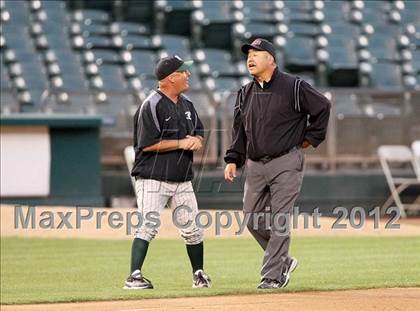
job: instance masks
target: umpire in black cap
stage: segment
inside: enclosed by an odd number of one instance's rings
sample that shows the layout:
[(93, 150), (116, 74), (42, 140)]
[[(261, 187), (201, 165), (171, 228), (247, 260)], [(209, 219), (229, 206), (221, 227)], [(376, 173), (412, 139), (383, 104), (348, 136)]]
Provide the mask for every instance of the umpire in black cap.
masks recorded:
[(243, 208), (247, 222), (248, 229), (263, 249), (264, 253), (259, 289), (283, 288), (288, 284), (291, 272), (297, 267), (297, 259), (289, 255), (290, 231), (290, 216), (302, 185), (304, 162), (304, 148), (311, 146), (316, 147), (325, 139), (330, 110), (330, 103), (324, 96), (303, 80), (283, 72), (277, 67), (275, 49), (271, 42), (258, 38), (250, 44), (245, 44), (240, 48), (247, 56), (247, 69), (254, 78), (251, 82), (241, 87), (237, 94), (232, 132), (232, 143), (225, 156), (225, 179), (232, 182), (236, 176), (236, 169), (246, 165), (246, 177)]

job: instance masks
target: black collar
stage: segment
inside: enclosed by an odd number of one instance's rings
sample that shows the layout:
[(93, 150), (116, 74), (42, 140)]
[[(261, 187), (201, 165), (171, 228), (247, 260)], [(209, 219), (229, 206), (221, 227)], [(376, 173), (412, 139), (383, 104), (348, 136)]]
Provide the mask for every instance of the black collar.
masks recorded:
[[(263, 82), (263, 86), (262, 88), (265, 89), (271, 86), (271, 85), (275, 79), (279, 76), (280, 72), (278, 69), (278, 67), (277, 66), (274, 70), (270, 80), (269, 81), (265, 81)], [(261, 88), (261, 85), (258, 80), (254, 77), (254, 82)]]

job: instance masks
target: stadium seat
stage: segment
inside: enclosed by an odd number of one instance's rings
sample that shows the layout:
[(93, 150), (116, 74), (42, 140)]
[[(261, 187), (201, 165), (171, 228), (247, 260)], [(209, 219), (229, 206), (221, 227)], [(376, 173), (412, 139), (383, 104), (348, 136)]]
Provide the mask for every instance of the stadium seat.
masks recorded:
[(192, 15), (194, 11), (201, 7), (200, 3), (196, 1), (188, 1), (168, 0), (163, 1), (155, 1), (156, 19), (156, 32), (159, 34), (166, 33), (164, 34), (184, 35), (191, 36), (191, 21)]
[(98, 36), (90, 35), (91, 36), (86, 36), (84, 40), (86, 49), (111, 49), (115, 48), (114, 42), (113, 42), (111, 38), (106, 37), (102, 36)]
[(359, 82), (359, 72), (358, 70), (359, 66), (354, 47), (349, 40), (349, 43), (340, 47), (336, 46), (328, 46), (326, 49), (329, 55), (327, 63), (327, 68), (328, 82), (330, 86), (353, 87), (358, 86)]
[(232, 63), (232, 59), (231, 54), (223, 50), (219, 49), (213, 49), (209, 48), (207, 49), (200, 49), (195, 52), (195, 59), (200, 63), (199, 67), (200, 75), (205, 76), (212, 76), (216, 78), (220, 76), (225, 76), (236, 77), (241, 75), (237, 67)]
[(204, 84), (209, 91), (219, 92), (222, 93), (226, 91), (237, 91), (240, 87), (241, 85), (239, 79), (235, 78), (226, 77), (222, 77), (214, 78), (209, 77), (204, 80)]
[(95, 63), (99, 65), (104, 64), (119, 64), (121, 63), (121, 59), (119, 54), (115, 51), (110, 50), (106, 49), (93, 49), (91, 51), (93, 55)]
[(103, 81), (103, 89), (111, 92), (116, 91), (123, 91), (127, 90), (127, 86), (124, 77), (123, 71), (120, 65), (102, 64), (104, 65), (99, 66), (99, 75)]
[(292, 22), (287, 25), (289, 29), (288, 30), (291, 35), (298, 36), (316, 37), (317, 36), (323, 34), (321, 29), (316, 25), (308, 23), (298, 22)]
[(152, 38), (153, 44), (159, 47), (159, 49), (163, 50), (169, 54), (174, 55), (179, 55), (182, 59), (186, 60), (191, 58), (191, 51), (190, 42), (188, 37), (170, 34), (166, 34), (164, 35), (157, 35)]
[(0, 111), (2, 115), (5, 115), (13, 113), (19, 113), (20, 111), (20, 105), (15, 93), (9, 88), (5, 89), (2, 85), (1, 90)]
[(313, 39), (304, 37), (293, 37), (287, 39), (285, 50), (285, 68), (293, 72), (310, 71), (315, 71), (316, 66), (317, 62), (315, 55), (315, 42)]
[(195, 41), (195, 46), (205, 46), (211, 48), (231, 49), (234, 46), (235, 30), (234, 24), (243, 21), (243, 14), (235, 5), (241, 2), (203, 1), (203, 5), (201, 9), (194, 12), (192, 16), (193, 37)]
[(394, 62), (398, 62), (399, 58), (396, 41), (388, 36), (376, 34), (369, 38), (368, 43), (368, 50), (372, 56), (377, 61)]
[(138, 49), (151, 50), (155, 50), (157, 47), (153, 43), (150, 37), (141, 35), (134, 35), (128, 34), (130, 35), (124, 36), (122, 37), (123, 47), (127, 49), (127, 50)]
[[(131, 52), (132, 58), (132, 63), (134, 66), (136, 71), (136, 75), (140, 76), (142, 78), (154, 78), (154, 69), (157, 62), (157, 57), (155, 53), (151, 51), (146, 51), (134, 50)], [(128, 73), (127, 70), (126, 73)]]
[(153, 21), (155, 16), (154, 1), (145, 1), (131, 0), (127, 0), (122, 2), (123, 8), (123, 13), (126, 21), (144, 23), (149, 24)]
[(402, 83), (402, 79), (401, 66), (390, 63), (376, 63), (372, 65), (372, 71), (370, 75), (370, 86), (372, 87), (386, 89), (401, 89), (403, 85)]
[(73, 12), (72, 16), (72, 20), (78, 22), (84, 22), (88, 24), (91, 23), (99, 23), (108, 24), (110, 20), (109, 14), (103, 11), (99, 10), (77, 10)]
[(126, 22), (123, 21), (119, 22), (114, 22), (110, 24), (109, 29), (111, 34), (118, 34), (122, 36), (133, 35), (150, 35), (150, 27), (144, 24), (137, 23), (131, 22)]
[(262, 22), (252, 22), (244, 24), (245, 28), (245, 36), (247, 40), (251, 42), (257, 38), (262, 38), (273, 42), (275, 37), (285, 35), (288, 29), (284, 24), (273, 24)]
[(110, 32), (109, 26), (104, 24), (97, 24), (93, 23), (89, 24), (76, 22), (71, 23), (70, 31), (71, 35), (82, 35), (86, 37), (93, 35), (99, 35), (104, 36), (109, 34)]

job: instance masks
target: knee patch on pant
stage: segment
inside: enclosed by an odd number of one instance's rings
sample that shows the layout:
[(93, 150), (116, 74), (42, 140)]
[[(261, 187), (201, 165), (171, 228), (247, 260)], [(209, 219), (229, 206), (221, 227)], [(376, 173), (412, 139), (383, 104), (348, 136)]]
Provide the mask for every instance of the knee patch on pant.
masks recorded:
[(149, 228), (146, 226), (142, 226), (142, 227), (136, 230), (135, 237), (138, 238), (145, 240), (149, 242), (153, 240), (157, 234), (158, 232), (158, 230), (154, 228)]
[(186, 244), (193, 245), (201, 243), (203, 241), (203, 237), (204, 233), (203, 229), (197, 228), (195, 228), (191, 230), (187, 229), (188, 230), (182, 230), (181, 233), (182, 238), (185, 240)]

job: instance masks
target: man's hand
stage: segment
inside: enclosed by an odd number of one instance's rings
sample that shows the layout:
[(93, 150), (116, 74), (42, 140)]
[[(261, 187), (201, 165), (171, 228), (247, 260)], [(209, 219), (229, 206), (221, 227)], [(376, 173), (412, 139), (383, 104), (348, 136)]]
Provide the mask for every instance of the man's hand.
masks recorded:
[(202, 147), (202, 138), (199, 136), (193, 136), (187, 135), (186, 138), (179, 140), (179, 147), (180, 149), (196, 151), (200, 150)]
[(235, 177), (236, 177), (236, 168), (237, 168), (235, 163), (228, 163), (225, 168), (224, 175), (225, 180), (231, 182), (233, 182)]
[(304, 140), (302, 144), (302, 148), (306, 149), (307, 148), (312, 145), (308, 142), (310, 141)]

